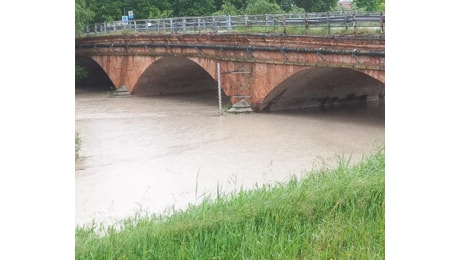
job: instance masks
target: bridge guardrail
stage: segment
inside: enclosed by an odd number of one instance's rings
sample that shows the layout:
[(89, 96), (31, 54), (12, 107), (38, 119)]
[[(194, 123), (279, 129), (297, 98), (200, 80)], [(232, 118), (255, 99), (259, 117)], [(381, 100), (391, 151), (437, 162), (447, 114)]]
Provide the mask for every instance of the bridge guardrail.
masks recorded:
[(212, 16), (190, 17), (180, 17), (157, 19), (142, 19), (130, 20), (126, 22), (122, 21), (105, 22), (86, 26), (85, 34), (99, 34), (110, 33), (123, 30), (164, 34), (191, 33), (205, 32), (222, 33), (238, 32), (240, 33), (259, 32), (270, 33), (268, 32), (299, 33), (307, 33), (324, 30), (329, 34), (333, 31), (340, 31), (352, 29), (356, 32), (357, 29), (363, 29), (380, 30), (380, 34), (384, 32), (385, 22), (385, 16), (384, 12), (362, 12), (343, 11), (339, 12), (306, 13), (288, 14), (241, 15), (237, 16)]

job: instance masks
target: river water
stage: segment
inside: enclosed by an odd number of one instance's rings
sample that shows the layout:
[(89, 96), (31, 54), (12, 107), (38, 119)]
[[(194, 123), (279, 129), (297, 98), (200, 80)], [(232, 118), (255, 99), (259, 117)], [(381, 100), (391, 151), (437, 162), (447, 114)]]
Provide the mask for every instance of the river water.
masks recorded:
[(228, 193), (235, 190), (252, 188), (256, 185), (269, 184), (286, 181), (293, 175), (300, 176), (326, 165), (333, 166), (339, 156), (351, 157), (351, 161), (356, 162), (385, 141), (385, 112), (384, 101), (344, 106), (333, 108), (271, 113), (219, 114), (216, 95), (201, 95), (169, 97), (143, 97), (129, 96), (111, 97), (108, 92), (76, 91), (76, 129), (82, 140), (80, 159), (76, 162), (75, 185), (76, 225), (84, 225), (93, 221), (111, 225), (123, 218), (133, 216), (137, 213), (167, 214), (173, 210), (185, 209), (190, 203), (198, 203), (204, 196), (214, 196), (217, 192)]

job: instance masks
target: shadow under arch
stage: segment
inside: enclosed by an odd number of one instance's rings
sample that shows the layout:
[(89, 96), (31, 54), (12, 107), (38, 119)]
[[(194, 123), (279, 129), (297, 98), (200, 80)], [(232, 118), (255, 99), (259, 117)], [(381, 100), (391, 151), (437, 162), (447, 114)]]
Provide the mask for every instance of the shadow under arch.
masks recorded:
[(198, 64), (188, 58), (180, 56), (164, 57), (154, 62), (142, 73), (133, 89), (132, 94), (138, 96), (165, 96), (191, 94), (209, 92), (213, 92), (217, 93), (217, 82), (213, 79), (209, 73)]
[(352, 102), (365, 102), (372, 100), (384, 99), (384, 83), (362, 72), (347, 68), (309, 68), (296, 73), (281, 83), (270, 92), (258, 106), (258, 111), (274, 111), (300, 109), (312, 107), (319, 107)]
[(75, 61), (76, 65), (83, 67), (86, 71), (88, 75), (84, 78), (75, 81), (75, 90), (96, 91), (94, 92), (103, 91), (110, 91), (114, 89), (114, 85), (112, 81), (111, 81), (109, 77), (100, 65), (90, 57), (78, 57)]

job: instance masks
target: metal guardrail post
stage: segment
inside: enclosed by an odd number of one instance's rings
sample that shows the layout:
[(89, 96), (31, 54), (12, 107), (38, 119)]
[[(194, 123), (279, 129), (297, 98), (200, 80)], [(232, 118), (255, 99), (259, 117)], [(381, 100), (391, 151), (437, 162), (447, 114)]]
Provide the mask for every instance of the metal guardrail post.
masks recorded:
[(245, 15), (244, 18), (245, 25), (247, 33), (248, 31), (249, 33), (249, 20), (248, 22), (249, 18), (248, 20), (248, 15)]
[(308, 16), (309, 15), (305, 14), (305, 34), (308, 34)]
[(346, 32), (348, 29), (348, 16), (346, 16), (344, 20), (344, 24)]
[(353, 28), (355, 34), (356, 32), (357, 23), (356, 20), (355, 13), (353, 11), (352, 15), (353, 23)]
[(328, 35), (332, 34), (331, 33), (330, 31), (331, 27), (330, 29), (331, 25), (330, 27), (330, 21), (329, 12), (325, 13), (327, 14), (327, 23)]
[(286, 16), (287, 15), (283, 14), (283, 32), (286, 36), (287, 33), (286, 24)]
[(269, 28), (268, 30), (269, 26), (269, 15), (265, 14), (265, 21), (266, 31), (268, 34)]
[(230, 32), (232, 31), (232, 26), (231, 17), (229, 14), (227, 17), (226, 23), (227, 21), (227, 31)]
[(384, 27), (383, 23), (384, 25), (383, 18), (383, 12), (381, 12), (380, 15), (380, 30), (382, 35), (384, 32)]

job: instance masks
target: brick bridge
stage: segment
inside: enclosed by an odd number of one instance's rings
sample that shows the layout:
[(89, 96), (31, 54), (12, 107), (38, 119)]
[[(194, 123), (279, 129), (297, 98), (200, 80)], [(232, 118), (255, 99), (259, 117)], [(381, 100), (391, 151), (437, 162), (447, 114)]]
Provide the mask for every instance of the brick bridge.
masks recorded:
[(270, 111), (332, 104), (357, 100), (365, 101), (384, 98), (385, 66), (385, 45), (384, 36), (298, 36), (229, 34), (179, 35), (135, 35), (76, 38), (76, 62), (87, 67), (90, 75), (93, 70), (102, 70), (112, 86), (118, 89), (123, 86), (132, 94), (143, 96), (184, 94), (210, 90), (216, 91), (218, 79), (217, 64), (220, 64), (220, 81), (223, 92), (230, 100), (234, 107), (249, 105), (254, 111)]

